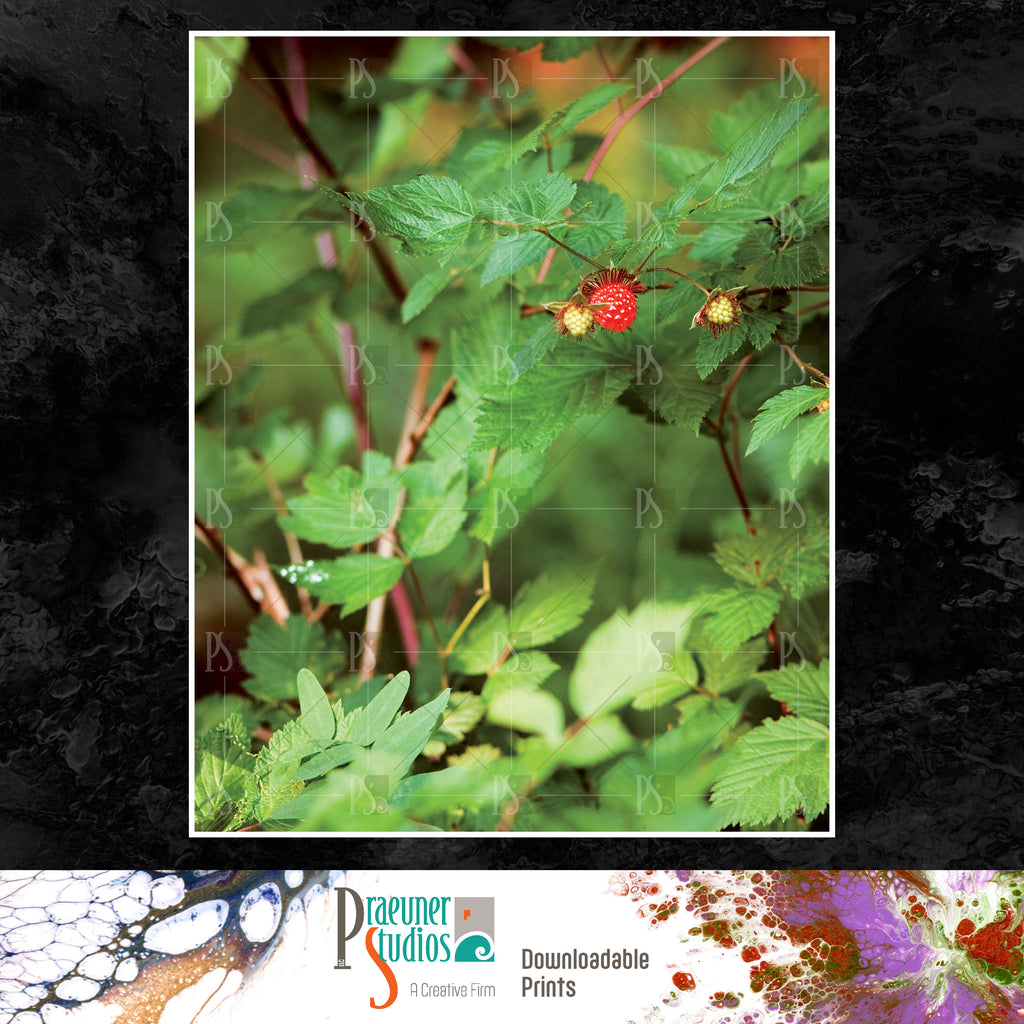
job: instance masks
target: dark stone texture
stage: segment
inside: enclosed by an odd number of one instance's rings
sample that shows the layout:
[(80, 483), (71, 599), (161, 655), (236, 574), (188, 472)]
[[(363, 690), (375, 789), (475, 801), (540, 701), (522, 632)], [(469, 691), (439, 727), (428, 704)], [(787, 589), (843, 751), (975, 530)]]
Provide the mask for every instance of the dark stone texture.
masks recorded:
[[(798, 5), (622, 2), (501, 5), (332, 3), (316, 8), (225, 3), (177, 12), (152, 4), (63, 7), (13, 0), (0, 17), (4, 154), (0, 288), (5, 340), (0, 392), (7, 463), (2, 498), (4, 720), (0, 758), (0, 864), (7, 867), (262, 865), (508, 868), (666, 867), (1021, 866), (1022, 780), (1020, 692), (1024, 531), (1020, 324), (1024, 289), (1019, 86), (1024, 68), (1024, 22), (1019, 3), (821, 4), (806, 15)], [(270, 29), (421, 28), (820, 28), (837, 29), (838, 332), (837, 693), (838, 839), (574, 840), (190, 840), (186, 838), (187, 688), (187, 30), (256, 25)]]

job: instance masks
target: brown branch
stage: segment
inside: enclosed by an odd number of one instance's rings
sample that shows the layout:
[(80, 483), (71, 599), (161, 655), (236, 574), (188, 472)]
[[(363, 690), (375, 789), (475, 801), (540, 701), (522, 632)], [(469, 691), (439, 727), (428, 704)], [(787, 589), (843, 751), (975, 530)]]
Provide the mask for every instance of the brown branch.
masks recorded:
[[(395, 468), (400, 468), (408, 464), (415, 454), (419, 444), (413, 438), (426, 414), (426, 392), (439, 345), (435, 338), (424, 338), (419, 341), (419, 361), (394, 461)], [(364, 646), (359, 678), (365, 682), (372, 676), (377, 663), (387, 595), (382, 595), (371, 602), (367, 609), (364, 631)], [(382, 557), (392, 557), (396, 548), (394, 531), (404, 506), (406, 492), (403, 487), (397, 496), (389, 530), (377, 540), (376, 553)]]
[(274, 577), (261, 552), (257, 552), (257, 565), (249, 563), (246, 559), (224, 543), (222, 535), (216, 527), (203, 521), (199, 516), (195, 515), (194, 527), (196, 536), (212, 550), (220, 560), (226, 576), (233, 579), (254, 611), (267, 613), (279, 624), (283, 624), (288, 615), (288, 607)]
[(830, 378), (810, 364), (805, 362), (798, 357), (793, 349), (787, 344), (781, 341), (776, 333), (775, 338), (779, 341), (780, 347), (787, 351), (793, 359), (804, 371), (809, 372), (817, 377), (828, 386), (830, 386)]
[[(337, 168), (307, 127), (297, 115), (291, 97), (277, 76), (277, 72), (266, 50), (266, 46), (261, 37), (252, 37), (250, 41), (250, 48), (254, 58), (264, 72), (276, 100), (279, 111), (295, 138), (309, 153), (325, 174), (333, 181), (338, 177)], [(376, 237), (373, 227), (356, 214), (350, 211), (351, 222), (361, 235), (368, 246), (382, 276), (389, 289), (400, 304), (405, 300), (408, 290), (392, 260), (388, 251)], [(347, 196), (352, 190), (340, 183), (334, 190)]]
[[(279, 516), (285, 517), (288, 513), (285, 497), (265, 456), (260, 452), (252, 450), (251, 453), (256, 461), (262, 466), (268, 492), (272, 499)], [(293, 532), (281, 527), (289, 557), (294, 565), (302, 565), (304, 558), (299, 541)], [(296, 588), (301, 611), (307, 620), (311, 620), (313, 612), (309, 592), (302, 586)]]

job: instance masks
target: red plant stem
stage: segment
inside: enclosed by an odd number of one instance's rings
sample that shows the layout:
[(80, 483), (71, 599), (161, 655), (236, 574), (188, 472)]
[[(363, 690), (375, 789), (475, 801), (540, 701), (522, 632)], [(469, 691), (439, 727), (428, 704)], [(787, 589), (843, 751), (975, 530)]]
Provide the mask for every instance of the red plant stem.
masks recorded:
[(797, 314), (797, 316), (802, 316), (810, 312), (823, 307), (827, 307), (830, 303), (830, 299), (826, 299), (801, 309)]
[(292, 105), (298, 120), (304, 124), (308, 118), (309, 110), (309, 99), (306, 81), (306, 64), (302, 48), (302, 37), (288, 37), (282, 40), (282, 47), (284, 52), (288, 79), (287, 85), (291, 98)]
[[(673, 71), (665, 80), (660, 82), (639, 99), (629, 108), (618, 116), (596, 152), (581, 180), (587, 181), (591, 180), (605, 154), (621, 130), (632, 117), (652, 100), (660, 96), (661, 92), (712, 51), (727, 40), (726, 37), (717, 37), (703, 47)], [(543, 282), (554, 258), (556, 248), (552, 247), (547, 252), (536, 279), (538, 284)]]
[[(809, 372), (817, 377), (828, 386), (830, 386), (830, 378), (821, 371), (810, 364), (800, 359), (789, 345), (780, 340), (779, 343), (781, 348), (788, 352), (793, 359), (805, 372)], [(775, 336), (778, 341), (777, 334)]]
[(617, 118), (595, 154), (583, 177), (584, 182), (591, 180), (605, 154), (621, 130), (629, 120), (652, 100), (660, 96), (661, 92), (707, 55), (723, 43), (727, 41), (727, 37), (717, 37), (703, 47), (673, 71), (664, 81), (660, 82)]
[(737, 497), (748, 533), (752, 536), (756, 535), (749, 506), (738, 470), (738, 458), (736, 467), (729, 457), (722, 427), (725, 414), (741, 375), (754, 353), (751, 352), (741, 360), (724, 393), (715, 425), (715, 429), (721, 455), (731, 482)]

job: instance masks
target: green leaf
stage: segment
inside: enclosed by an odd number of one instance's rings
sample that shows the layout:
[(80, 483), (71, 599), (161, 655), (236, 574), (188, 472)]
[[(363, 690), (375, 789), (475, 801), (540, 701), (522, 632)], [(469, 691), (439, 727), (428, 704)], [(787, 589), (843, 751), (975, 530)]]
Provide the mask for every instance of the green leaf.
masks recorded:
[(746, 338), (744, 333), (738, 325), (721, 331), (716, 339), (707, 328), (694, 328), (700, 332), (697, 350), (697, 372), (702, 379), (707, 378), (731, 355), (744, 345)]
[(323, 775), (337, 767), (351, 763), (358, 755), (360, 747), (351, 742), (342, 742), (332, 745), (303, 763), (292, 775), (293, 781), (308, 781)]
[(769, 166), (776, 151), (795, 130), (802, 117), (818, 102), (817, 96), (793, 100), (780, 110), (769, 110), (743, 131), (743, 136), (727, 155), (716, 162), (705, 178), (711, 186), (713, 199), (703, 207), (710, 212), (721, 209), (744, 197), (759, 175)]
[(449, 704), (444, 713), (439, 735), (446, 740), (445, 745), (462, 742), (466, 736), (483, 717), (485, 712), (485, 704), (480, 695), (467, 692), (455, 692), (450, 696)]
[(587, 345), (574, 344), (570, 347), (560, 347), (553, 358), (536, 364), (511, 386), (492, 389), (481, 401), (477, 420), (478, 428), (471, 446), (472, 452), (496, 447), (532, 450), (546, 447), (571, 423), (581, 416), (600, 413), (621, 393), (635, 373), (634, 367), (617, 362), (613, 355), (596, 352)]
[(312, 474), (305, 481), (308, 494), (288, 499), (287, 506), (291, 515), (280, 519), (281, 526), (302, 539), (323, 543), (339, 548), (369, 543), (388, 528), (399, 489), (398, 479), (387, 457), (377, 452), (364, 452), (362, 475), (349, 467), (340, 467), (328, 478)]
[(726, 263), (732, 260), (740, 244), (750, 232), (750, 225), (742, 221), (737, 222), (711, 223), (699, 234), (689, 252), (690, 258), (705, 263)]
[(777, 578), (780, 572), (789, 573), (789, 564), (795, 553), (794, 546), (798, 544), (805, 531), (778, 521), (770, 513), (757, 522), (757, 533), (754, 537), (746, 533), (728, 534), (714, 545), (713, 558), (729, 576), (747, 585), (759, 587)]
[(822, 812), (828, 804), (828, 730), (813, 720), (787, 716), (780, 720), (764, 723), (740, 738), (734, 747), (723, 756), (718, 781), (713, 789), (712, 801), (723, 825), (736, 824), (751, 826), (766, 824), (779, 817), (788, 817), (800, 808), (809, 820)]
[(373, 746), (375, 754), (385, 752), (394, 755), (395, 759), (390, 773), (393, 781), (404, 776), (415, 759), (421, 752), (440, 723), (451, 692), (447, 688), (427, 704), (406, 715), (401, 715)]
[(511, 655), (494, 674), (485, 681), (481, 695), (486, 701), (495, 693), (505, 689), (533, 690), (558, 670), (558, 665), (544, 652), (532, 650), (527, 653)]
[(323, 750), (324, 742), (311, 736), (309, 732), (301, 725), (299, 719), (293, 719), (275, 731), (265, 746), (260, 749), (256, 757), (256, 774), (263, 779), (274, 766), (288, 765), (295, 766), (304, 758)]
[(292, 584), (306, 588), (310, 593), (331, 604), (344, 605), (344, 615), (366, 606), (375, 598), (388, 592), (401, 578), (404, 566), (399, 558), (385, 558), (375, 554), (363, 552), (328, 561), (309, 561), (301, 565), (293, 565), (280, 570), (280, 574)]
[(470, 674), (481, 674), (487, 671), (503, 653), (508, 641), (508, 611), (499, 604), (490, 604), (475, 620), (459, 641), (457, 649), (452, 652), (450, 664), (454, 670)]
[[(574, 211), (570, 219), (572, 226), (565, 236), (566, 243), (584, 255), (595, 259), (608, 245), (621, 239), (625, 233), (625, 204), (620, 195), (611, 192), (603, 185), (585, 180), (578, 185), (574, 205), (580, 212)], [(585, 262), (569, 252), (569, 258), (577, 270), (581, 270)]]
[(697, 665), (688, 663), (685, 667), (685, 671), (676, 673), (661, 673), (654, 677), (634, 698), (630, 706), (638, 711), (645, 711), (660, 707), (691, 691), (698, 681)]
[(488, 545), (493, 545), (498, 536), (514, 528), (529, 509), (531, 497), (530, 489), (542, 473), (546, 460), (543, 452), (523, 452), (517, 448), (500, 455), (487, 482), (473, 491), (467, 502), (467, 510), (476, 513), (467, 530), (468, 534)]
[[(614, 81), (600, 85), (580, 95), (564, 108), (549, 117), (541, 126), (541, 131), (546, 131), (552, 141), (565, 136), (585, 120), (602, 110), (629, 89)], [(581, 190), (583, 185), (591, 183), (581, 183)]]
[(700, 652), (698, 658), (701, 668), (701, 686), (712, 694), (721, 694), (740, 688), (753, 678), (765, 655), (767, 648), (767, 638), (759, 638), (723, 653), (714, 650), (713, 642), (702, 626), (690, 640), (690, 646)]
[(364, 746), (369, 746), (382, 736), (395, 717), (402, 705), (410, 686), (410, 676), (408, 671), (403, 671), (390, 680), (374, 697), (370, 702), (359, 709), (359, 714), (346, 737), (352, 742)]
[(437, 255), (442, 266), (467, 239), (476, 211), (472, 198), (455, 179), (423, 175), (403, 184), (374, 188), (365, 193), (352, 192), (342, 194), (319, 182), (317, 186), (324, 195), (346, 207), (369, 224), (377, 233), (399, 239), (403, 253), (413, 256)]
[(556, 749), (556, 754), (560, 762), (576, 767), (588, 767), (606, 761), (631, 748), (634, 740), (617, 715), (604, 715), (584, 723)]
[(502, 277), (508, 276), (523, 267), (538, 263), (542, 260), (551, 242), (539, 233), (530, 232), (523, 234), (499, 237), (495, 242), (490, 252), (480, 280), (482, 286)]
[(746, 453), (748, 455), (759, 448), (768, 440), (783, 430), (798, 416), (818, 404), (830, 394), (827, 390), (807, 385), (798, 385), (773, 396), (763, 403), (753, 422), (751, 437)]
[(645, 224), (638, 239), (624, 239), (611, 246), (610, 257), (617, 266), (634, 265), (647, 256), (650, 251), (656, 249), (659, 259), (678, 251), (689, 239), (676, 233), (687, 211), (687, 207), (693, 200), (700, 186), (706, 171), (702, 170), (693, 175), (675, 192), (665, 199), (653, 213), (649, 223)]
[(492, 724), (546, 737), (556, 741), (564, 729), (564, 716), (562, 704), (553, 694), (539, 689), (527, 690), (507, 685), (503, 687), (492, 687), (487, 703), (487, 717)]
[(314, 674), (306, 669), (300, 669), (297, 678), (297, 685), (301, 711), (298, 721), (301, 726), (313, 739), (326, 743), (334, 737), (337, 724), (326, 693)]
[(401, 481), (408, 489), (408, 496), (399, 521), (399, 532), (403, 548), (410, 557), (421, 558), (443, 551), (455, 537), (466, 517), (467, 469), (465, 462), (453, 455), (442, 459), (414, 463), (402, 470)]
[(244, 337), (278, 329), (291, 323), (305, 319), (311, 315), (312, 308), (320, 297), (341, 287), (337, 270), (317, 267), (307, 272), (278, 291), (255, 301), (245, 308), (242, 316), (241, 333)]
[(757, 678), (765, 683), (774, 700), (786, 703), (791, 713), (806, 719), (810, 719), (827, 727), (829, 723), (829, 662), (826, 658), (816, 667), (805, 661), (799, 666), (771, 672), (760, 673)]
[(788, 530), (789, 544), (780, 553), (774, 568), (780, 584), (798, 600), (805, 595), (825, 588), (829, 578), (829, 533), (827, 521), (809, 519), (805, 528)]
[(734, 329), (740, 332), (744, 341), (749, 343), (759, 351), (769, 344), (780, 323), (782, 314), (775, 310), (755, 309), (741, 314), (741, 323)]
[[(212, 819), (227, 800), (236, 803), (243, 798), (247, 778), (253, 773), (256, 757), (248, 752), (248, 735), (237, 712), (219, 726), (202, 736), (197, 744), (195, 778), (195, 805), (197, 818)], [(239, 730), (243, 741), (239, 743)]]
[[(509, 632), (520, 637), (515, 648), (522, 649), (543, 645), (563, 635), (578, 626), (591, 603), (596, 574), (581, 578), (580, 574), (570, 569), (555, 573), (545, 573), (521, 586), (513, 602), (509, 617)], [(522, 638), (521, 634), (527, 634), (528, 642)]]
[(627, 704), (658, 681), (660, 675), (696, 680), (696, 667), (690, 654), (681, 652), (694, 611), (693, 604), (649, 603), (640, 605), (631, 615), (621, 610), (591, 633), (583, 645), (570, 679), (569, 700), (579, 716), (588, 719), (611, 712)]
[[(797, 433), (790, 456), (789, 465), (791, 473), (795, 479), (806, 464), (827, 461), (829, 453), (829, 441), (830, 409), (811, 418), (797, 420)], [(815, 389), (821, 397), (822, 389)]]
[(830, 193), (829, 182), (825, 181), (817, 186), (808, 196), (797, 204), (795, 212), (803, 231), (809, 233), (828, 222), (830, 214)]
[(443, 269), (443, 268), (426, 274), (415, 282), (410, 288), (401, 308), (402, 323), (406, 324), (428, 307), (439, 294), (462, 272), (459, 268)]
[(268, 701), (295, 700), (298, 696), (296, 680), (299, 669), (308, 668), (327, 678), (331, 667), (344, 657), (344, 650), (339, 648), (340, 641), (335, 641), (335, 649), (329, 651), (323, 626), (320, 622), (309, 623), (302, 615), (290, 616), (281, 627), (265, 612), (255, 620), (250, 628), (246, 646), (239, 653), (242, 664), (252, 677), (243, 681), (242, 687), (256, 699)]
[(822, 276), (824, 270), (818, 248), (810, 241), (792, 244), (781, 251), (772, 253), (761, 263), (750, 271), (750, 277), (764, 284), (788, 287), (813, 282)]
[[(411, 96), (405, 97), (400, 102), (390, 101), (381, 104), (370, 166), (375, 178), (390, 162), (400, 160), (406, 147), (420, 131), (432, 96), (431, 89), (423, 88), (415, 91)], [(426, 77), (431, 72), (420, 70), (416, 74)], [(397, 74), (392, 66), (391, 75)]]
[(713, 154), (706, 151), (662, 143), (649, 143), (654, 151), (657, 168), (670, 186), (677, 189), (683, 187), (697, 174), (707, 169), (714, 163), (716, 158)]
[(480, 213), (486, 221), (494, 223), (500, 233), (507, 234), (536, 227), (544, 227), (563, 222), (565, 210), (571, 203), (576, 191), (576, 184), (563, 174), (549, 174), (539, 183), (521, 182), (483, 199), (479, 203)]
[(662, 366), (662, 381), (656, 386), (645, 386), (638, 389), (646, 404), (668, 421), (698, 435), (704, 416), (720, 400), (727, 374), (724, 370), (711, 373), (707, 378), (702, 380), (694, 374), (692, 367), (673, 363)]
[(700, 610), (710, 616), (705, 625), (705, 630), (716, 645), (723, 651), (734, 651), (745, 641), (767, 629), (779, 608), (782, 597), (778, 592), (767, 588), (747, 589), (724, 588), (704, 598)]

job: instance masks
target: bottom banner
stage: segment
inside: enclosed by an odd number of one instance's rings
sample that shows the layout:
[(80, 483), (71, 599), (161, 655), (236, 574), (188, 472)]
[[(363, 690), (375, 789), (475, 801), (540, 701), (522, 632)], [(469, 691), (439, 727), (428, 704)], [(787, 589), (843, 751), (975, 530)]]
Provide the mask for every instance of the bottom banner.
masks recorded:
[(992, 871), (671, 871), (485, 872), (199, 871), (182, 873), (123, 871), (0, 872), (0, 1024), (269, 1024), (280, 1021), (323, 1022), (376, 1019), (395, 1024), (486, 1018), (563, 1024), (567, 1014), (591, 1021), (658, 1024), (968, 1024), (999, 1024), (1024, 1020), (1024, 873)]

